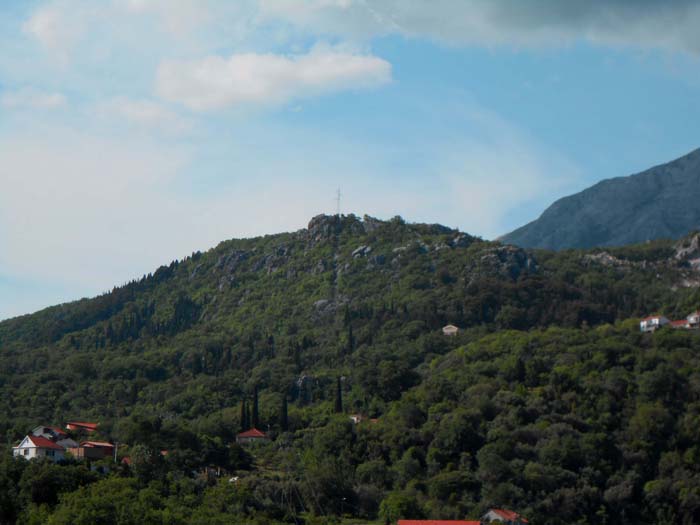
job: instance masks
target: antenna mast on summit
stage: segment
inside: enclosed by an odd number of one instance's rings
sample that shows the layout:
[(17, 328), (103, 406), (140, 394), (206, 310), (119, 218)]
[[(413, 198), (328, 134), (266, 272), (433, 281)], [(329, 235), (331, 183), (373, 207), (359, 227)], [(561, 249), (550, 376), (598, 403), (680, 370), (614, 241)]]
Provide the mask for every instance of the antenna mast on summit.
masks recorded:
[(336, 194), (336, 214), (339, 218), (341, 209), (340, 207), (341, 199), (341, 191), (339, 187)]

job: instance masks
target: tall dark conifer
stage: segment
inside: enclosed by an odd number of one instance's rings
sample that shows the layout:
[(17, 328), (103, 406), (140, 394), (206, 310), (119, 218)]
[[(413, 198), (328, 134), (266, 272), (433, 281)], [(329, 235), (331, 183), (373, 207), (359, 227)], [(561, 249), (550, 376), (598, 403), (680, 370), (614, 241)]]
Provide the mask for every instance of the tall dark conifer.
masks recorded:
[(338, 377), (336, 386), (335, 405), (335, 413), (342, 413), (343, 411), (342, 395), (341, 384), (341, 379), (342, 378)]
[(253, 398), (252, 426), (255, 428), (259, 428), (260, 424), (259, 417), (258, 392), (258, 388), (257, 385), (254, 387)]
[(246, 404), (245, 399), (242, 399), (240, 405), (240, 428), (241, 432), (248, 430), (248, 416)]
[(283, 394), (279, 418), (279, 424), (281, 431), (288, 431), (288, 404), (287, 397), (286, 393)]

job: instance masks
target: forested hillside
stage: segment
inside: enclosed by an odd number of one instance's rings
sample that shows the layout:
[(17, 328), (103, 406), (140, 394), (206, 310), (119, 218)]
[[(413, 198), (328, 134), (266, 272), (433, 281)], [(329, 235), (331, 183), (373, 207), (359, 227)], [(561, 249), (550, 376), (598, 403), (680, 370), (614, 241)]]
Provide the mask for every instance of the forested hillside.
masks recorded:
[[(302, 231), (225, 242), (205, 253), (195, 253), (102, 296), (59, 306), (0, 323), (0, 429), (8, 449), (33, 427), (78, 419), (100, 422), (100, 438), (120, 443), (120, 455), (130, 455), (131, 467), (119, 465), (106, 474), (90, 471), (83, 464), (53, 465), (12, 461), (7, 452), (0, 465), (0, 523), (322, 523), (340, 517), (368, 520), (393, 520), (399, 517), (465, 518), (494, 505), (515, 509), (536, 523), (694, 523), (700, 521), (700, 369), (700, 338), (696, 332), (664, 329), (652, 335), (641, 335), (635, 318), (656, 311), (679, 318), (700, 307), (699, 235), (675, 244), (663, 241), (603, 251), (531, 251), (482, 240), (444, 226), (320, 215)], [(233, 443), (256, 397), (259, 425), (274, 439), (268, 444), (241, 447)], [(450, 323), (462, 328), (456, 337), (444, 337), (440, 327)], [(363, 421), (353, 425), (348, 414), (363, 414)], [(210, 473), (222, 469), (228, 474), (219, 478)]]

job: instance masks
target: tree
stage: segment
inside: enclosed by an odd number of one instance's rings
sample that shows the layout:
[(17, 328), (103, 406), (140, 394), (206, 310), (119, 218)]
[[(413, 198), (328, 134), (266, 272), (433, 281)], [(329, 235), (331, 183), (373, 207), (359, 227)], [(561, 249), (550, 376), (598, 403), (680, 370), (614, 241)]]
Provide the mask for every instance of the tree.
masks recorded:
[(252, 425), (255, 428), (259, 428), (260, 424), (259, 417), (258, 391), (257, 384), (254, 388), (253, 396), (253, 400)]
[(341, 379), (342, 378), (338, 377), (336, 387), (335, 402), (334, 413), (342, 413), (343, 411), (342, 391), (341, 386)]
[(288, 431), (288, 404), (287, 397), (286, 393), (282, 395), (282, 400), (279, 418), (279, 425), (281, 431)]
[(240, 423), (240, 431), (243, 432), (249, 428), (248, 419), (248, 414), (245, 399), (242, 399), (240, 405), (240, 417), (239, 415)]
[(393, 523), (402, 518), (419, 519), (423, 518), (424, 514), (422, 509), (417, 501), (415, 496), (406, 492), (392, 492), (380, 503), (379, 514), (386, 525)]

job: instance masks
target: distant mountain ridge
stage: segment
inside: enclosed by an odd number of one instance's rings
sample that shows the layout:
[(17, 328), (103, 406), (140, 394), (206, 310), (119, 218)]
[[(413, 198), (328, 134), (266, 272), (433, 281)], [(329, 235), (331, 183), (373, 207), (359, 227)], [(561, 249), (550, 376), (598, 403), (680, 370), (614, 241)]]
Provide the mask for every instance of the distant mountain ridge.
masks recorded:
[(657, 166), (637, 174), (604, 180), (578, 193), (559, 199), (543, 212), (539, 218), (499, 238), (503, 242), (527, 248), (563, 249), (572, 248), (589, 248), (599, 246), (618, 246), (665, 238), (677, 239), (700, 227), (700, 148), (671, 162)]

